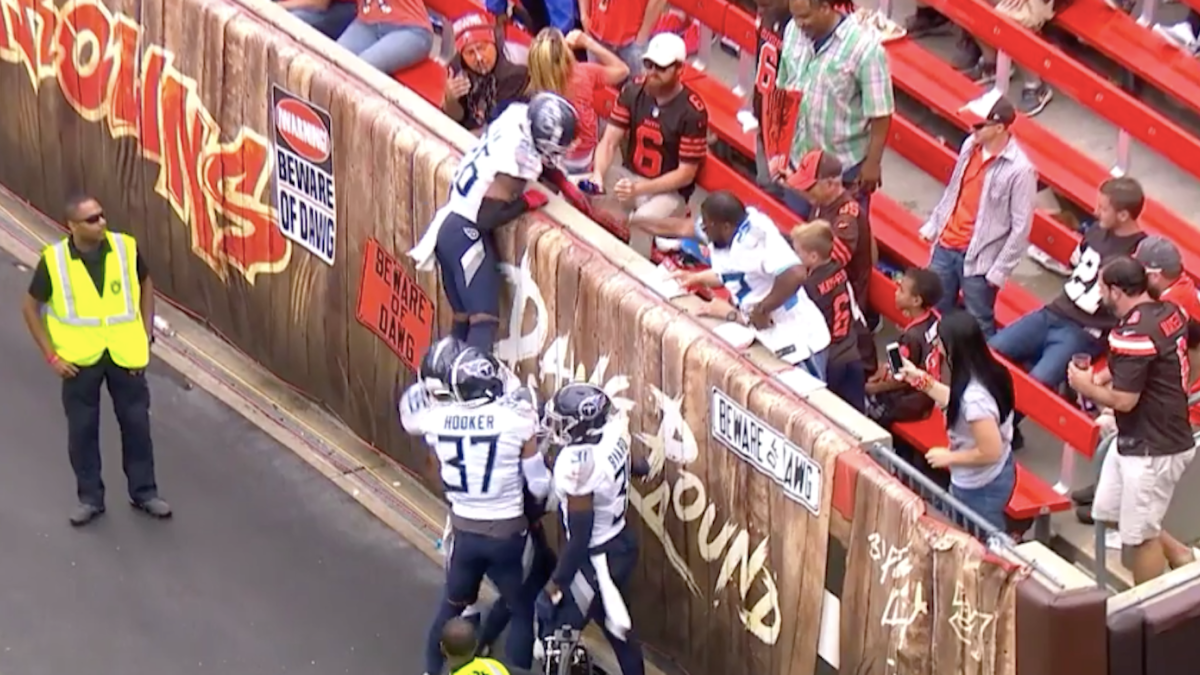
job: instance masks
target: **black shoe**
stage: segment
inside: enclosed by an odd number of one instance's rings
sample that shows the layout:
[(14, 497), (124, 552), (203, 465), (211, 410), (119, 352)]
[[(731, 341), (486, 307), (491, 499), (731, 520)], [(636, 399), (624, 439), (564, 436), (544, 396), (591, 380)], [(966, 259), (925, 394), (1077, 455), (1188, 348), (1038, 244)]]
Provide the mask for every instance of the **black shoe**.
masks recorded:
[(1071, 493), (1071, 500), (1076, 504), (1080, 506), (1089, 506), (1094, 502), (1096, 490), (1096, 485), (1093, 485), (1077, 490)]
[(1026, 443), (1022, 433), (1018, 427), (1014, 424), (1011, 441), (1011, 449), (1014, 451), (1018, 451), (1022, 449)]
[(160, 498), (156, 497), (147, 500), (130, 502), (133, 507), (153, 517), (161, 519), (171, 518), (172, 514), (171, 508), (167, 502)]
[(1082, 505), (1076, 507), (1075, 511), (1077, 519), (1080, 522), (1086, 525), (1094, 525), (1094, 520), (1092, 516), (1090, 505)]
[(88, 524), (96, 519), (105, 513), (105, 507), (81, 503), (71, 512), (69, 518), (70, 524), (75, 527), (80, 527)]

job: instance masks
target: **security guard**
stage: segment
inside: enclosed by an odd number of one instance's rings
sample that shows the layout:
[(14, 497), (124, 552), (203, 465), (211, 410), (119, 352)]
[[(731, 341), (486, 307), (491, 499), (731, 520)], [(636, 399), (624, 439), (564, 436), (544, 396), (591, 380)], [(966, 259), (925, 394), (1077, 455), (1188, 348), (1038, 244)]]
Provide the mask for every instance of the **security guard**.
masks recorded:
[(506, 666), (496, 659), (476, 657), (478, 645), (474, 625), (469, 621), (460, 617), (456, 617), (445, 624), (441, 636), (441, 646), (450, 675), (531, 675), (530, 671)]
[(68, 451), (77, 482), (79, 504), (69, 517), (72, 525), (81, 527), (105, 513), (105, 488), (102, 480), (99, 431), (100, 385), (106, 381), (121, 432), (124, 469), (132, 506), (158, 519), (172, 516), (170, 506), (157, 495), (149, 415), (149, 388), (145, 377), (154, 312), (153, 286), (134, 237), (108, 231), (102, 207), (92, 197), (80, 196), (68, 200), (66, 214), (70, 236), (44, 249), (21, 309), (29, 331), (51, 368), (62, 378), (62, 399), (68, 423)]

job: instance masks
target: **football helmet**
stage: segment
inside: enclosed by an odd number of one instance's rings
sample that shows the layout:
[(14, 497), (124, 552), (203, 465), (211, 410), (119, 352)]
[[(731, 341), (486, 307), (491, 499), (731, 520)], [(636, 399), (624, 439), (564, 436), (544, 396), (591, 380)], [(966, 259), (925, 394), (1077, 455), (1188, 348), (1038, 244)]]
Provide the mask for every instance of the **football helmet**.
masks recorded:
[(474, 347), (466, 346), (456, 357), (450, 370), (449, 390), (455, 401), (462, 403), (476, 403), (480, 404), (496, 401), (505, 395), (505, 380), (501, 364), (492, 355)]
[(419, 367), (418, 376), (428, 392), (437, 400), (445, 401), (454, 398), (450, 389), (450, 374), (456, 359), (468, 346), (465, 342), (452, 336), (444, 336), (431, 346), (423, 357)]
[(544, 163), (554, 165), (576, 138), (577, 117), (574, 107), (564, 98), (554, 93), (544, 92), (535, 95), (529, 103), (527, 113), (531, 135), (535, 148)]
[(557, 391), (546, 404), (542, 424), (553, 443), (561, 445), (590, 444), (598, 441), (613, 409), (612, 401), (602, 388), (592, 384), (583, 382), (568, 383)]

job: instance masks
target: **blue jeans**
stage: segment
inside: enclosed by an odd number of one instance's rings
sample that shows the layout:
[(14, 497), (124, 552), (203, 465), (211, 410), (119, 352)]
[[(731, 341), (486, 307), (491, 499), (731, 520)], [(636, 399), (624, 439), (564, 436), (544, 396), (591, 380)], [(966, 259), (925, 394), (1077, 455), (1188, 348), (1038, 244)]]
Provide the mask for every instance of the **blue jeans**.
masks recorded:
[(828, 348), (814, 354), (807, 359), (795, 364), (795, 367), (801, 368), (807, 373), (813, 377), (826, 383), (828, 358)]
[(316, 29), (331, 39), (337, 40), (356, 16), (356, 5), (342, 2), (334, 2), (325, 10), (320, 10), (301, 8), (288, 10), (295, 16)]
[(428, 57), (432, 49), (434, 37), (431, 31), (419, 26), (411, 26), (380, 23), (376, 24), (366, 23), (356, 19), (347, 27), (338, 40), (338, 44), (352, 52), (374, 67), (390, 75), (395, 72), (413, 65)]
[(950, 494), (988, 522), (1002, 531), (1006, 530), (1006, 507), (1012, 496), (1016, 479), (1015, 464), (1011, 451), (1003, 468), (992, 482), (977, 488), (961, 488), (951, 483)]
[(1103, 350), (1103, 344), (1077, 324), (1043, 307), (1023, 317), (998, 332), (989, 340), (989, 344), (994, 350), (1027, 370), (1031, 377), (1055, 391), (1066, 379), (1066, 368), (1075, 353), (1087, 353), (1096, 358)]
[(841, 398), (862, 414), (866, 412), (866, 395), (865, 391), (866, 375), (864, 363), (861, 359), (856, 358), (842, 363), (828, 365), (826, 383), (829, 390)]
[[(643, 63), (643, 57), (645, 49), (645, 45), (638, 45), (635, 41), (624, 45), (618, 46), (602, 42), (601, 44), (614, 54), (629, 67), (629, 78), (634, 78), (642, 74), (644, 68)], [(589, 61), (597, 63), (600, 61), (593, 55), (589, 54)]]
[(996, 334), (995, 305), (998, 289), (992, 286), (984, 276), (964, 276), (965, 252), (945, 248), (935, 244), (929, 265), (930, 269), (936, 273), (941, 281), (943, 289), (943, 296), (936, 309), (943, 314), (959, 306), (959, 291), (962, 290), (962, 300), (966, 310), (975, 318), (986, 336), (990, 338)]

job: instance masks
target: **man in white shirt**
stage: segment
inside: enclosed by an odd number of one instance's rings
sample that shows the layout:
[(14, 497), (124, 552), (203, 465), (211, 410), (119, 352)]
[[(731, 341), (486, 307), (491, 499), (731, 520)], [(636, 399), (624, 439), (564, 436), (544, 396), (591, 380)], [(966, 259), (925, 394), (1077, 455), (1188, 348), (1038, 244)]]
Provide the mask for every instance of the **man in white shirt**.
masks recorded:
[(719, 191), (708, 194), (701, 206), (701, 220), (694, 222), (685, 218), (631, 219), (630, 226), (656, 236), (681, 239), (694, 238), (710, 244), (711, 270), (681, 273), (678, 279), (681, 285), (725, 286), (730, 292), (734, 306), (712, 300), (700, 310), (700, 314), (748, 324), (757, 330), (758, 341), (773, 351), (778, 358), (803, 369), (816, 378), (824, 380), (827, 351), (831, 338), (824, 317), (803, 288), (807, 272), (790, 244), (768, 216), (743, 204), (731, 191)]

